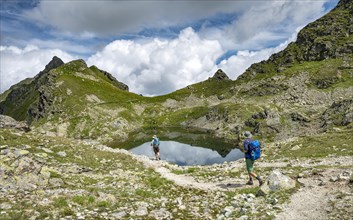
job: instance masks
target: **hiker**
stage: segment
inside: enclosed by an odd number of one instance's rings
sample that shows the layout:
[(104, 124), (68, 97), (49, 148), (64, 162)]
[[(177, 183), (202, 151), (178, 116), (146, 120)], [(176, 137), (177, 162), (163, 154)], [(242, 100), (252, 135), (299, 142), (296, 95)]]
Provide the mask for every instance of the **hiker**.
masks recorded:
[(159, 160), (160, 160), (160, 151), (159, 147), (160, 143), (159, 138), (155, 135), (153, 135), (153, 139), (152, 140), (151, 145), (153, 148), (153, 150), (155, 154), (156, 159)]
[(259, 175), (258, 175), (253, 171), (253, 167), (255, 160), (252, 160), (249, 148), (249, 144), (254, 140), (250, 139), (252, 138), (252, 134), (248, 131), (244, 131), (243, 135), (246, 139), (243, 142), (243, 149), (241, 149), (245, 154), (246, 167), (249, 175), (249, 181), (245, 184), (249, 185), (253, 185), (253, 177), (257, 179), (259, 182), (260, 187), (263, 183), (263, 182)]

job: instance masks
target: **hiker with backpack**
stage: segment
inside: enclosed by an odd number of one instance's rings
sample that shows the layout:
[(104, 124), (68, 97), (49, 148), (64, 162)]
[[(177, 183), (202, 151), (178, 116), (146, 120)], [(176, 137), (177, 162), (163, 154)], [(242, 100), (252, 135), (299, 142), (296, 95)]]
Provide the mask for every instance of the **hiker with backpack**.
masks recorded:
[(156, 158), (156, 160), (160, 160), (160, 151), (159, 147), (160, 143), (159, 138), (155, 135), (153, 135), (153, 139), (152, 140), (151, 145), (153, 148), (154, 153)]
[(263, 185), (263, 182), (259, 175), (258, 175), (253, 171), (254, 161), (260, 157), (260, 143), (258, 140), (254, 140), (252, 139), (252, 135), (249, 131), (245, 131), (242, 135), (246, 138), (243, 142), (243, 149), (240, 150), (245, 153), (245, 156), (246, 166), (249, 176), (249, 181), (245, 184), (249, 185), (253, 185), (253, 178), (256, 178), (259, 182), (259, 186)]

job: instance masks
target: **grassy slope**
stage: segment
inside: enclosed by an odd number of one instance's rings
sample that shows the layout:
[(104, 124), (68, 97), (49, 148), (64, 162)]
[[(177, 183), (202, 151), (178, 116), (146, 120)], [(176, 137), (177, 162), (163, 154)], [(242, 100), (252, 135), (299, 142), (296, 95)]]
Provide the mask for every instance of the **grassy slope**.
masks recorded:
[[(62, 101), (55, 103), (63, 110), (62, 114), (51, 116), (53, 124), (64, 121), (70, 122), (69, 133), (73, 134), (82, 133), (81, 137), (98, 137), (104, 134), (112, 135), (113, 130), (118, 130), (110, 125), (115, 119), (123, 120), (132, 126), (123, 128), (128, 132), (141, 128), (151, 128), (160, 126), (167, 127), (177, 127), (188, 122), (192, 123), (196, 119), (204, 117), (211, 111), (216, 110), (219, 115), (226, 113), (232, 122), (242, 123), (256, 113), (270, 107), (281, 113), (281, 107), (274, 105), (271, 100), (285, 93), (285, 89), (275, 94), (259, 95), (251, 93), (251, 86), (259, 85), (276, 76), (284, 77), (278, 84), (283, 84), (292, 77), (302, 73), (308, 74), (310, 79), (307, 83), (308, 88), (317, 91), (329, 93), (339, 88), (347, 88), (353, 86), (352, 69), (338, 69), (343, 63), (343, 59), (330, 59), (323, 61), (305, 62), (298, 64), (279, 73), (273, 72), (266, 74), (257, 74), (251, 81), (244, 79), (233, 81), (218, 81), (211, 79), (198, 83), (165, 95), (154, 97), (143, 97), (117, 88), (113, 85), (94, 67), (86, 68), (79, 62), (72, 62), (55, 70), (59, 75), (56, 82), (63, 82), (55, 89), (55, 97), (61, 97)], [(211, 106), (205, 101), (204, 105), (195, 107), (179, 106), (173, 109), (166, 108), (162, 104), (169, 99), (182, 103), (191, 95), (203, 101), (212, 96), (218, 97), (222, 96), (222, 103)], [(329, 86), (323, 90), (317, 87), (316, 82), (321, 80), (330, 82)], [(101, 101), (97, 102), (87, 101), (87, 95), (94, 95)], [(136, 105), (144, 107), (142, 113), (138, 114), (135, 110)], [(75, 74), (78, 68), (85, 78)], [(78, 129), (84, 120), (86, 129)], [(302, 112), (312, 112), (305, 108), (297, 109)], [(238, 103), (233, 99), (244, 99)], [(45, 119), (36, 124), (45, 123)], [(250, 129), (246, 126), (242, 125), (243, 129)], [(95, 77), (90, 79), (86, 76)], [(266, 138), (271, 140), (270, 136)]]
[[(339, 69), (346, 61), (341, 59), (330, 59), (323, 61), (303, 62), (292, 66), (279, 73), (271, 71), (265, 74), (257, 74), (252, 80), (244, 79), (233, 81), (219, 81), (212, 79), (197, 83), (169, 94), (155, 97), (144, 97), (117, 88), (94, 66), (89, 68), (81, 61), (73, 61), (53, 70), (58, 76), (56, 80), (57, 85), (54, 89), (55, 104), (63, 113), (51, 115), (33, 124), (37, 126), (47, 123), (48, 118), (53, 125), (69, 122), (68, 134), (74, 137), (84, 137), (96, 138), (103, 135), (114, 136), (119, 129), (111, 125), (117, 121), (127, 124), (122, 130), (127, 133), (140, 128), (151, 128), (160, 126), (167, 127), (178, 127), (182, 125), (188, 125), (193, 126), (194, 121), (205, 116), (213, 111), (220, 115), (226, 114), (229, 119), (228, 123), (238, 123), (242, 129), (252, 129), (243, 125), (244, 121), (249, 119), (252, 115), (265, 109), (271, 108), (281, 113), (284, 109), (271, 101), (286, 92), (285, 88), (274, 93), (271, 91), (260, 95), (256, 93), (270, 88), (260, 86), (269, 82), (275, 77), (282, 77), (281, 81), (272, 84), (285, 84), (290, 78), (302, 73), (308, 74), (310, 79), (305, 83), (309, 89), (321, 92), (330, 93), (336, 89), (347, 88), (353, 86), (352, 69)], [(8, 105), (13, 113), (25, 119), (28, 108), (38, 95), (36, 91), (30, 91), (20, 107), (16, 107), (13, 102)], [(201, 100), (205, 100), (203, 105), (199, 105), (195, 107), (188, 106), (185, 100), (191, 96)], [(163, 106), (168, 99), (184, 104), (172, 109)], [(212, 96), (223, 100), (221, 104), (210, 104), (206, 100)], [(327, 87), (318, 89), (318, 82), (327, 81)], [(312, 110), (296, 106), (298, 111), (312, 113)], [(90, 95), (97, 97), (98, 101), (87, 101)], [(142, 106), (142, 112), (138, 113), (135, 109), (136, 106)], [(225, 125), (225, 132), (231, 133), (230, 129)], [(53, 126), (49, 129), (54, 132), (58, 129)], [(283, 123), (288, 124), (285, 119), (288, 116), (282, 115), (284, 119)], [(267, 140), (273, 140), (270, 133)], [(257, 120), (261, 123), (265, 121)], [(233, 100), (242, 100), (238, 102)]]
[[(173, 218), (190, 219), (202, 218), (202, 210), (198, 213), (188, 208), (184, 209), (178, 208), (178, 203), (174, 203), (178, 197), (182, 197), (184, 205), (189, 203), (206, 211), (206, 216), (215, 216), (221, 212), (221, 208), (229, 205), (236, 192), (229, 192), (227, 198), (220, 201), (218, 195), (215, 199), (214, 192), (204, 192), (196, 189), (182, 188), (163, 178), (151, 169), (147, 169), (126, 154), (105, 152), (97, 150), (88, 145), (65, 138), (53, 138), (41, 136), (34, 136), (30, 133), (18, 135), (8, 130), (0, 130), (0, 139), (9, 149), (18, 148), (26, 144), (29, 154), (23, 158), (31, 157), (41, 161), (50, 168), (50, 179), (60, 179), (64, 182), (60, 187), (55, 186), (48, 190), (39, 189), (27, 191), (25, 198), (16, 194), (12, 196), (10, 201), (8, 196), (0, 197), (0, 203), (12, 203), (11, 208), (2, 213), (3, 219), (26, 219), (34, 215), (39, 219), (56, 219), (67, 216), (75, 216), (78, 210), (93, 210), (98, 215), (97, 219), (104, 219), (101, 215), (126, 211), (125, 219), (139, 207), (141, 202), (147, 202), (149, 211), (160, 208), (163, 199), (163, 207), (171, 213)], [(11, 161), (0, 158), (0, 165), (8, 168)], [(209, 204), (214, 204), (212, 210), (208, 210), (208, 206), (204, 207), (198, 203), (203, 200)], [(72, 172), (77, 168), (84, 168), (92, 171), (86, 173)], [(35, 146), (41, 146), (52, 151), (48, 153)], [(62, 157), (56, 153), (65, 151), (68, 156)], [(51, 202), (45, 205), (41, 202), (45, 198)], [(171, 212), (177, 207), (178, 212)]]
[[(131, 213), (139, 207), (141, 201), (149, 204), (148, 210), (160, 209), (163, 200), (163, 207), (170, 212), (173, 218), (190, 219), (204, 219), (204, 215), (216, 218), (222, 211), (224, 207), (231, 206), (234, 202), (234, 198), (247, 194), (256, 194), (258, 187), (244, 188), (232, 188), (227, 193), (205, 191), (189, 188), (180, 187), (165, 179), (151, 169), (147, 169), (140, 163), (125, 154), (100, 151), (87, 144), (64, 138), (47, 137), (30, 133), (24, 133), (20, 134), (3, 128), (0, 132), (0, 139), (3, 145), (10, 149), (19, 149), (26, 147), (30, 154), (16, 159), (27, 161), (29, 157), (34, 158), (49, 168), (51, 180), (61, 179), (64, 183), (60, 186), (50, 186), (50, 190), (43, 190), (39, 188), (35, 190), (27, 190), (25, 194), (17, 194), (11, 191), (0, 197), (0, 202), (4, 204), (11, 204), (11, 208), (2, 213), (3, 219), (26, 219), (34, 215), (39, 219), (51, 218), (55, 219), (66, 216), (75, 216), (79, 210), (84, 210), (85, 214), (94, 212), (98, 216), (125, 211), (128, 219)], [(304, 137), (284, 144), (279, 148), (275, 146), (265, 146), (264, 151), (265, 163), (277, 158), (284, 162), (314, 158), (319, 161), (328, 156), (353, 156), (352, 135), (352, 128), (334, 132), (330, 132), (314, 137)], [(174, 174), (183, 174), (192, 176), (202, 182), (223, 179), (241, 178), (245, 171), (236, 169), (222, 170), (221, 166), (204, 167), (197, 166), (175, 170)], [(268, 205), (275, 199), (279, 205), (287, 202), (290, 195), (296, 191), (291, 190), (271, 194), (266, 197), (255, 198), (257, 211), (246, 213), (251, 219), (264, 218), (272, 219), (271, 216), (277, 211), (268, 209)], [(311, 172), (317, 172), (325, 167), (313, 165), (310, 169), (300, 166), (288, 166), (279, 168), (295, 179), (300, 174)], [(6, 157), (0, 157), (0, 165), (6, 169), (16, 169), (11, 166), (13, 159)], [(268, 167), (256, 167), (256, 171), (264, 177), (273, 169)], [(239, 208), (232, 213), (231, 218), (239, 217), (244, 214)], [(182, 210), (176, 201), (180, 197), (187, 208)], [(91, 171), (80, 173), (75, 172), (75, 168), (84, 168)], [(57, 152), (64, 152), (68, 155), (64, 157), (59, 156)], [(291, 150), (296, 145), (300, 146), (300, 150)], [(195, 211), (188, 207), (198, 207)], [(53, 152), (44, 151), (45, 147)], [(344, 162), (342, 164), (335, 167), (344, 167)], [(26, 170), (22, 175), (29, 175)], [(245, 204), (238, 202), (241, 206)], [(49, 201), (47, 204), (42, 201)], [(241, 196), (241, 201), (245, 200)]]

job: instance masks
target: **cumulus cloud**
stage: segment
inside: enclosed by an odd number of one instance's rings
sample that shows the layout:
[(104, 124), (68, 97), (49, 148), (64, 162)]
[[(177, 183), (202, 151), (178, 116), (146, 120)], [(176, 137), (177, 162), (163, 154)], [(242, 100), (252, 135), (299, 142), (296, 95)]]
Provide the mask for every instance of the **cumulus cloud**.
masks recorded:
[[(161, 28), (188, 23), (211, 16), (214, 16), (220, 13), (233, 13), (238, 12), (249, 7), (249, 3), (241, 1), (147, 1), (62, 1), (42, 0), (35, 9), (27, 10), (24, 14), (28, 19), (32, 19), (42, 24), (46, 24), (63, 30), (67, 30), (76, 33), (89, 32), (101, 34), (119, 34), (127, 32), (138, 32), (145, 28)], [(258, 4), (266, 4), (264, 3), (255, 3)]]
[[(58, 1), (42, 0), (34, 8), (27, 10), (21, 14), (22, 18), (31, 22), (35, 21), (39, 30), (49, 31), (50, 39), (25, 39), (27, 44), (41, 45), (41, 49), (31, 46), (23, 48), (9, 47), (1, 47), (1, 91), (15, 83), (42, 70), (52, 56), (56, 55), (67, 61), (75, 58), (70, 54), (91, 54), (87, 61), (89, 65), (94, 65), (115, 75), (117, 79), (129, 85), (131, 91), (148, 95), (158, 95), (168, 93), (200, 81), (204, 80), (213, 75), (218, 68), (222, 68), (232, 79), (236, 79), (251, 64), (268, 58), (271, 54), (283, 49), (296, 35), (295, 30), (316, 19), (324, 13), (324, 3), (330, 1), (202, 1), (69, 1)], [(171, 27), (172, 32), (189, 26), (197, 28), (185, 28), (180, 33), (176, 33), (174, 39), (166, 39), (161, 37), (143, 38), (137, 34), (134, 38), (122, 39), (125, 33), (131, 34), (148, 29), (157, 30), (154, 36), (158, 36), (158, 30)], [(113, 36), (118, 39), (106, 45), (100, 46)], [(237, 51), (235, 55), (228, 57), (229, 51)], [(102, 48), (99, 52), (95, 52), (97, 47)], [(106, 36), (110, 38), (96, 38), (100, 36)], [(218, 60), (221, 56), (225, 60)]]
[(297, 33), (293, 34), (288, 40), (276, 47), (255, 51), (243, 50), (234, 55), (222, 60), (217, 66), (216, 61), (224, 52), (219, 41), (202, 39), (192, 28), (186, 28), (180, 34), (178, 38), (171, 40), (161, 40), (157, 38), (147, 41), (138, 42), (129, 40), (118, 40), (111, 43), (102, 50), (88, 59), (89, 65), (95, 65), (115, 75), (117, 79), (129, 85), (130, 91), (147, 95), (159, 95), (169, 93), (192, 84), (205, 80), (210, 77), (220, 68), (227, 73), (231, 79), (235, 79), (247, 69), (252, 64), (269, 58), (270, 55), (284, 49), (291, 42), (295, 40)]
[(235, 79), (242, 74), (245, 70), (251, 66), (251, 64), (259, 62), (268, 59), (271, 55), (280, 51), (286, 48), (290, 42), (292, 42), (296, 40), (297, 34), (298, 33), (300, 29), (298, 28), (296, 32), (287, 40), (276, 47), (272, 48), (267, 48), (257, 51), (252, 51), (246, 50), (238, 51), (236, 55), (231, 56), (228, 58), (221, 61), (217, 66), (217, 68), (219, 68), (226, 72), (231, 79)]
[(219, 41), (222, 37), (222, 46), (229, 44), (237, 49), (263, 49), (267, 41), (281, 40), (283, 41), (291, 35), (293, 30), (317, 18), (323, 14), (325, 1), (209, 1), (205, 0), (195, 1), (83, 1), (61, 1), (41, 0), (37, 7), (24, 11), (23, 16), (27, 19), (56, 28), (66, 35), (71, 33), (82, 36), (88, 37), (137, 33), (144, 30), (151, 28), (155, 31), (170, 27), (185, 27), (202, 24), (201, 34), (205, 32), (203, 36), (217, 37)]
[(95, 65), (112, 73), (121, 81), (129, 85), (131, 91), (148, 95), (153, 95), (167, 93), (205, 79), (209, 76), (209, 71), (213, 69), (217, 58), (224, 52), (221, 47), (218, 41), (201, 39), (194, 30), (190, 28), (186, 28), (180, 34), (178, 38), (170, 40), (164, 40), (156, 38), (148, 41), (144, 41), (118, 40), (111, 43), (102, 50), (88, 59), (89, 65)]
[(279, 42), (283, 42), (289, 38), (298, 27), (301, 27), (323, 15), (324, 11), (324, 1), (266, 1), (266, 4), (257, 4), (256, 7), (250, 7), (246, 10), (229, 24), (221, 27), (207, 27), (200, 30), (200, 35), (209, 39), (217, 39), (222, 43), (222, 47), (226, 49), (239, 50), (260, 50)]
[[(192, 84), (205, 80), (216, 72), (218, 68), (223, 69), (231, 79), (235, 79), (247, 69), (252, 63), (267, 59), (270, 55), (283, 49), (287, 46), (289, 42), (294, 41), (297, 34), (293, 34), (292, 37), (285, 42), (274, 48), (268, 48), (257, 51), (241, 50), (234, 55), (224, 59), (217, 65), (216, 63), (219, 57), (226, 52), (221, 46), (220, 42), (216, 40), (209, 40), (201, 38), (192, 28), (187, 28), (180, 32), (179, 38), (169, 40), (156, 38), (148, 40), (133, 41), (131, 40), (120, 40), (114, 41), (106, 46), (103, 50), (91, 56), (86, 62), (90, 65), (94, 65), (113, 74), (119, 80), (125, 83), (130, 87), (130, 91), (147, 95), (159, 95), (169, 93)], [(24, 48), (20, 48), (12, 46), (7, 47), (3, 46), (0, 47), (1, 57), (1, 81), (1, 93), (12, 85), (26, 78), (35, 76), (39, 71), (43, 70), (45, 66), (55, 54), (66, 62), (79, 58), (66, 53), (61, 50), (45, 49), (41, 49), (36, 46), (30, 45)]]
[(83, 45), (78, 44), (68, 40), (58, 40), (52, 41), (37, 39), (32, 39), (28, 41), (29, 46), (30, 45), (40, 45), (40, 48), (44, 49), (54, 49), (64, 51), (69, 53), (82, 54), (89, 54), (93, 52), (92, 48), (89, 48)]
[(292, 31), (300, 25), (318, 17), (323, 13), (324, 7), (324, 1), (313, 1), (309, 2), (305, 1), (271, 1), (270, 6), (262, 5), (256, 8), (252, 8), (241, 17), (233, 22), (227, 31), (231, 37), (234, 37), (237, 41), (242, 42), (251, 37), (256, 36), (264, 31), (278, 32), (278, 31), (287, 33)]
[(33, 77), (46, 67), (44, 66), (49, 63), (53, 56), (58, 56), (65, 62), (72, 60), (74, 57), (60, 50), (54, 49), (41, 49), (36, 46), (29, 45), (24, 48), (20, 48), (13, 46), (0, 46), (1, 57), (0, 62), (0, 94), (6, 90), (11, 86), (29, 77)]

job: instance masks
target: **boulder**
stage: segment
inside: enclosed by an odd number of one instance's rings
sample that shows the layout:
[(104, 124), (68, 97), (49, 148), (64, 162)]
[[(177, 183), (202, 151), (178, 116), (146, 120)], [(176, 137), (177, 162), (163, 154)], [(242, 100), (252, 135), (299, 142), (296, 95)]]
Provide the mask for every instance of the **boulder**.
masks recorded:
[(13, 128), (24, 131), (30, 131), (30, 129), (28, 125), (24, 122), (21, 122), (17, 121), (11, 117), (9, 116), (4, 115), (0, 115), (0, 129), (3, 128)]
[(264, 182), (264, 183), (260, 188), (257, 194), (257, 195), (262, 196), (268, 195), (270, 192), (274, 192), (289, 189), (296, 187), (294, 186), (296, 185), (294, 180), (287, 176), (283, 174), (278, 170), (273, 170)]

